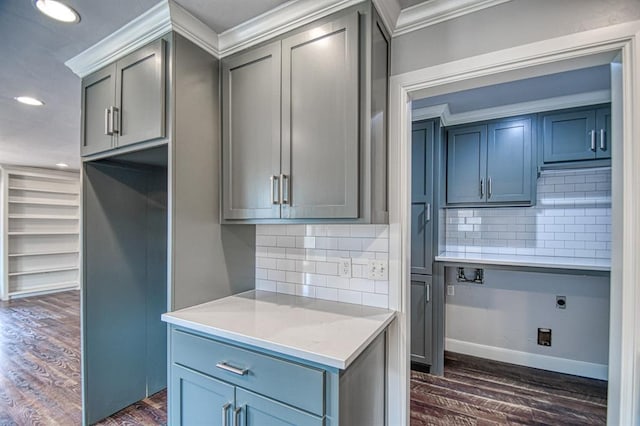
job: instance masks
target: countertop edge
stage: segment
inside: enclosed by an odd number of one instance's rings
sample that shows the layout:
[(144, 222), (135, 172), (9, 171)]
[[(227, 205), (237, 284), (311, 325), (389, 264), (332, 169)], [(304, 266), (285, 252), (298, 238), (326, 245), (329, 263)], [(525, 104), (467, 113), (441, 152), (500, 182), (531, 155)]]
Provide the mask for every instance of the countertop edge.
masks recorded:
[(279, 353), (288, 356), (295, 357), (300, 359), (343, 370), (347, 369), (356, 358), (382, 333), (397, 316), (397, 312), (392, 311), (386, 320), (382, 322), (368, 338), (364, 340), (352, 354), (346, 359), (341, 359), (322, 355), (312, 352), (277, 343), (264, 339), (253, 337), (219, 328), (205, 325), (197, 322), (186, 320), (172, 316), (170, 312), (162, 314), (161, 318), (164, 322), (196, 331), (215, 337), (219, 337), (227, 339), (243, 344), (251, 345), (255, 347)]
[(592, 265), (565, 263), (535, 262), (529, 262), (515, 259), (490, 259), (476, 258), (458, 257), (445, 255), (435, 256), (435, 261), (440, 262), (462, 263), (475, 264), (514, 266), (519, 266), (523, 267), (557, 269), (574, 270), (578, 271), (582, 270), (606, 272), (610, 272), (611, 267)]

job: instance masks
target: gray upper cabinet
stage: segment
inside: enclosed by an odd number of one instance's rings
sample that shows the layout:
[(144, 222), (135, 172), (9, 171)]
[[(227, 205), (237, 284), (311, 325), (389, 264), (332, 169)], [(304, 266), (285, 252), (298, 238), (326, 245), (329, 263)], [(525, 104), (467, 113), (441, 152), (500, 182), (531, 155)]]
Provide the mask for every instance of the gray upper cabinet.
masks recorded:
[(535, 186), (534, 135), (532, 131), (536, 119), (532, 116), (489, 121), (484, 124), (479, 124), (459, 126), (449, 129), (447, 133), (447, 201), (447, 205), (471, 205), (480, 206), (492, 204), (509, 205), (531, 205), (535, 199)]
[(521, 119), (523, 120), (503, 121), (488, 124), (487, 169), (487, 187), (486, 194), (488, 202), (529, 202), (531, 198), (533, 176), (532, 175), (532, 127), (531, 119)]
[(487, 143), (487, 128), (483, 125), (457, 127), (448, 131), (447, 140), (447, 203), (451, 204), (460, 203), (475, 203), (485, 201), (485, 186)]
[(222, 68), (223, 178), (223, 217), (226, 223), (267, 223), (333, 221), (357, 223), (388, 223), (387, 178), (387, 122), (390, 37), (371, 2), (364, 2), (283, 35), (278, 40), (224, 59)]
[(260, 219), (280, 217), (279, 191), (280, 167), (280, 94), (281, 56), (280, 42), (276, 42), (236, 57), (223, 63), (223, 163), (224, 183), (223, 198), (224, 217), (228, 219)]
[(597, 107), (584, 107), (558, 111), (541, 114), (542, 160), (542, 165), (555, 165), (553, 164), (584, 166), (584, 161), (603, 160), (611, 158), (611, 136), (610, 132), (611, 114), (609, 105)]
[(412, 229), (411, 236), (411, 271), (415, 274), (432, 275), (433, 251), (433, 165), (434, 135), (434, 121), (413, 123), (412, 134), (412, 196), (411, 225)]
[(358, 218), (358, 155), (359, 151), (358, 130), (359, 123), (358, 92), (358, 14), (350, 14), (334, 21), (282, 40), (283, 60), (282, 144), (283, 218)]
[(166, 126), (165, 84), (165, 39), (159, 39), (83, 79), (82, 86), (82, 112), (81, 155), (88, 156), (119, 147), (164, 138)]
[(115, 93), (114, 89), (116, 76), (116, 69), (115, 64), (102, 69), (82, 80), (82, 105), (84, 106), (81, 123), (81, 154), (84, 156), (107, 150), (112, 148), (114, 143), (112, 133), (110, 130), (111, 122), (111, 108), (115, 103)]

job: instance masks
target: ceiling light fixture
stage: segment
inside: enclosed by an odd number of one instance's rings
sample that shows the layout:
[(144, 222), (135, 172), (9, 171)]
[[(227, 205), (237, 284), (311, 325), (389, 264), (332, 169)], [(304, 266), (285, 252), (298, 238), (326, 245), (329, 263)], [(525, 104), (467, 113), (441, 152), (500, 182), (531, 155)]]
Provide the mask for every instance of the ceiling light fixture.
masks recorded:
[(32, 106), (40, 106), (44, 105), (44, 102), (35, 98), (27, 96), (17, 96), (19, 97), (14, 97), (15, 100), (21, 103)]
[(68, 164), (64, 163), (57, 163), (56, 166), (60, 168), (65, 168), (69, 167)]
[(80, 16), (73, 8), (61, 2), (54, 0), (34, 0), (33, 2), (36, 8), (42, 13), (53, 19), (66, 23), (76, 23), (80, 21)]

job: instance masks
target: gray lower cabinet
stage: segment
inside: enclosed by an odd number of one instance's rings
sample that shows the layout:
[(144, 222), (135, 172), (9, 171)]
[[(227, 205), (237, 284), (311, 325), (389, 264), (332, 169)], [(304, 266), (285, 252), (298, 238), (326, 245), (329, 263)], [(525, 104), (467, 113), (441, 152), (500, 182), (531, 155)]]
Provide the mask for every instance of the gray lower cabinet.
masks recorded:
[(385, 339), (383, 333), (344, 371), (266, 352), (234, 342), (222, 341), (172, 325), (170, 335), (170, 381), (168, 406), (170, 425), (217, 425), (278, 426), (282, 425), (313, 426), (331, 425), (368, 426), (384, 425), (385, 377)]
[(542, 160), (543, 164), (569, 163), (609, 159), (611, 158), (611, 108), (607, 105), (592, 107), (586, 107), (557, 111), (541, 114)]
[(108, 66), (84, 78), (82, 84), (81, 153), (85, 157), (119, 147), (164, 138), (166, 109), (165, 102), (165, 39), (158, 39)]
[(535, 186), (534, 135), (532, 131), (536, 117), (526, 116), (490, 121), (485, 123), (457, 126), (447, 130), (447, 164), (446, 199), (447, 205), (485, 206), (490, 205), (532, 205), (535, 200)]
[(387, 190), (387, 112), (390, 38), (371, 3), (366, 2), (291, 32), (268, 44), (224, 59), (222, 68), (223, 172), (223, 215), (227, 224), (240, 221), (277, 222), (296, 220), (336, 220), (378, 223), (388, 221)]
[(411, 274), (411, 279), (411, 352), (411, 361), (426, 365), (431, 365), (433, 360), (432, 352), (433, 344), (433, 307), (431, 294), (432, 288), (432, 276)]

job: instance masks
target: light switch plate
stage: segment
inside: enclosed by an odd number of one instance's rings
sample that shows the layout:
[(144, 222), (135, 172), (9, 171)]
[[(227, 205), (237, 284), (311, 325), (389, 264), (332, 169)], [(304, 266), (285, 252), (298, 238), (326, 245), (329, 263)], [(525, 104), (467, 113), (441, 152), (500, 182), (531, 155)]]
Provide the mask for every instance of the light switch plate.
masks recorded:
[(347, 278), (351, 278), (352, 276), (352, 265), (351, 258), (341, 258), (339, 264), (339, 276), (342, 277)]
[(367, 274), (367, 278), (373, 280), (388, 280), (388, 263), (386, 260), (370, 259), (368, 262)]

